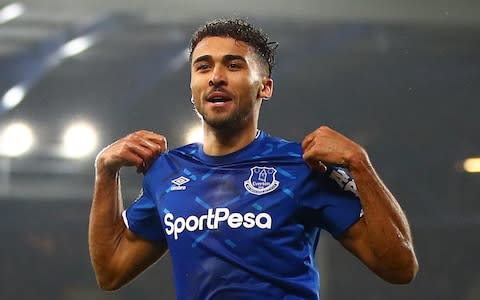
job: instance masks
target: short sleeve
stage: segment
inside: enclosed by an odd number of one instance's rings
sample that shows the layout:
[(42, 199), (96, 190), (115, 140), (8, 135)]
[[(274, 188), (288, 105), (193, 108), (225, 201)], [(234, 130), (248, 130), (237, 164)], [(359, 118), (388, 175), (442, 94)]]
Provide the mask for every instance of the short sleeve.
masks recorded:
[(145, 239), (156, 242), (163, 242), (165, 239), (164, 233), (160, 218), (154, 201), (145, 188), (145, 182), (139, 196), (122, 214), (125, 223), (128, 228), (137, 235)]
[(355, 183), (346, 170), (338, 168), (329, 169), (327, 173), (321, 173), (314, 171), (311, 172), (303, 186), (302, 193), (300, 200), (300, 206), (309, 212), (305, 214), (308, 222), (328, 231), (333, 237), (337, 238), (347, 230), (351, 226), (359, 220), (363, 213), (362, 208), (357, 193)]

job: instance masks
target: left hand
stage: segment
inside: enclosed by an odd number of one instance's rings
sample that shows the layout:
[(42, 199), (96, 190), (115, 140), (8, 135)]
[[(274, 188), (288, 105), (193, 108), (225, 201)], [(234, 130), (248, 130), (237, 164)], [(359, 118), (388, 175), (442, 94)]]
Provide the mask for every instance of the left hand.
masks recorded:
[(302, 147), (304, 152), (303, 158), (308, 165), (314, 169), (324, 172), (326, 171), (328, 165), (336, 165), (348, 168), (353, 158), (359, 155), (365, 155), (365, 152), (362, 147), (345, 136), (326, 126), (322, 126), (305, 137), (302, 143)]

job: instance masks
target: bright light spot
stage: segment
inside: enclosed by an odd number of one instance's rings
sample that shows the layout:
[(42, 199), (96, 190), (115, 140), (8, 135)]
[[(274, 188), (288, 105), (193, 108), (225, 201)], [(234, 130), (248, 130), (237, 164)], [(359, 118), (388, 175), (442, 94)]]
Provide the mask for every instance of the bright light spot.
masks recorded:
[(66, 130), (63, 137), (63, 143), (62, 152), (65, 157), (72, 158), (80, 158), (85, 157), (93, 153), (97, 146), (98, 140), (96, 131), (93, 126), (87, 123), (83, 122), (79, 122), (69, 126)]
[(479, 173), (480, 171), (480, 157), (475, 157), (473, 158), (469, 158), (464, 161), (463, 166), (465, 171), (469, 173)]
[(2, 106), (7, 110), (11, 109), (18, 105), (24, 98), (26, 93), (26, 89), (24, 86), (18, 85), (13, 87), (5, 93), (2, 99)]
[(0, 10), (0, 24), (2, 24), (12, 20), (18, 17), (23, 14), (25, 10), (25, 6), (23, 4), (19, 3), (13, 3), (11, 4), (6, 6)]
[(187, 133), (185, 137), (186, 144), (195, 143), (202, 143), (203, 141), (203, 130), (201, 125), (199, 125), (194, 127), (193, 127), (187, 131)]
[(95, 40), (91, 37), (87, 36), (83, 37), (80, 37), (70, 41), (63, 46), (60, 50), (60, 54), (63, 58), (68, 57), (76, 55), (84, 51), (93, 45), (94, 41)]
[(23, 123), (17, 122), (18, 123), (13, 123), (6, 127), (0, 134), (0, 154), (7, 156), (14, 157), (19, 156), (25, 153), (30, 150), (33, 145), (34, 139), (32, 129), (27, 125)]

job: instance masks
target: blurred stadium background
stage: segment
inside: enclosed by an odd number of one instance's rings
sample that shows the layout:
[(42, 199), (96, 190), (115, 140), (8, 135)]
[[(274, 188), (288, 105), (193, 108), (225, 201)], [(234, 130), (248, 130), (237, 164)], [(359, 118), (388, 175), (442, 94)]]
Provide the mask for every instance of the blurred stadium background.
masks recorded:
[[(377, 278), (326, 234), (322, 235), (317, 254), (321, 272), (322, 300), (398, 300), (403, 299), (480, 300), (480, 188), (480, 171), (473, 158), (480, 156), (480, 2), (468, 0), (412, 1), (347, 0), (179, 1), (93, 1), (28, 0), (19, 2), (0, 1), (0, 237), (0, 299), (67, 299), (175, 299), (168, 256), (120, 291), (104, 292), (97, 287), (88, 256), (87, 227), (94, 175), (93, 166), (95, 155), (104, 146), (132, 131), (144, 128), (157, 131), (167, 136), (170, 148), (186, 143), (190, 132), (199, 124), (189, 101), (189, 67), (186, 54), (190, 33), (206, 20), (222, 16), (246, 17), (280, 43), (273, 77), (275, 82), (274, 97), (263, 105), (260, 127), (271, 134), (298, 140), (322, 124), (327, 124), (356, 140), (368, 150), (374, 164), (407, 213), (412, 227), (420, 268), (416, 281), (406, 286), (390, 285)], [(126, 205), (136, 197), (142, 179), (130, 170), (125, 170), (123, 184)]]

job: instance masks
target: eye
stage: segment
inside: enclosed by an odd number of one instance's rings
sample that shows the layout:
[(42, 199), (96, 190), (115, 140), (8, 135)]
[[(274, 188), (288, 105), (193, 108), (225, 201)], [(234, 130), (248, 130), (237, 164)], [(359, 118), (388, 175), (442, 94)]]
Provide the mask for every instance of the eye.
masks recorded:
[(231, 69), (239, 69), (241, 68), (240, 64), (234, 63), (230, 63), (229, 65), (228, 63), (228, 68)]
[(199, 71), (203, 71), (208, 70), (210, 66), (208, 65), (210, 64), (200, 64), (196, 66), (196, 70)]

